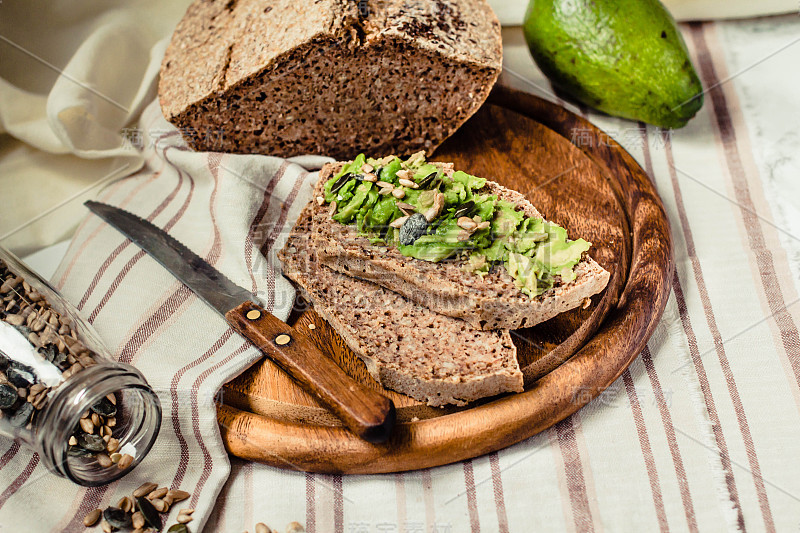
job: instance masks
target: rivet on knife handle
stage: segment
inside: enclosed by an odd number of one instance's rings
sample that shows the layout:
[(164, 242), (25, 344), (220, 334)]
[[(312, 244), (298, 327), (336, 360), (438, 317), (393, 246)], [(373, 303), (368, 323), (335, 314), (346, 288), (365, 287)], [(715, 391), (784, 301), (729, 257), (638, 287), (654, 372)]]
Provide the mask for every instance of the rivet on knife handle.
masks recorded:
[(352, 431), (369, 442), (382, 442), (389, 438), (396, 416), (394, 405), (388, 398), (356, 381), (348, 375), (333, 361), (322, 353), (308, 338), (251, 302), (246, 302), (226, 314), (226, 318), (233, 327), (252, 342), (298, 382), (308, 392), (318, 398)]

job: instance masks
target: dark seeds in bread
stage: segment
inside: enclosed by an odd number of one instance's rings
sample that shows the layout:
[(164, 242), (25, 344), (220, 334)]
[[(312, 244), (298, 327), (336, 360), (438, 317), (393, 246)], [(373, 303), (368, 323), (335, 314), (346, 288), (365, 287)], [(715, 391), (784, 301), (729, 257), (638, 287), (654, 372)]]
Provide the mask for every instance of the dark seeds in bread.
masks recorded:
[(433, 406), (451, 404), (462, 405), (470, 401), (506, 392), (522, 391), (523, 379), (516, 357), (516, 350), (508, 330), (482, 331), (473, 329), (463, 321), (435, 313), (375, 284), (342, 275), (319, 264), (309, 241), (311, 216), (317, 204), (313, 202), (305, 208), (279, 257), (283, 263), (284, 273), (301, 287), (314, 305), (314, 309), (338, 332), (356, 354), (365, 362), (370, 374), (386, 388), (398, 391)]
[(241, 0), (234, 2), (196, 0), (177, 27), (162, 64), (158, 95), (165, 117), (183, 131), (187, 141), (194, 149), (290, 156), (311, 152), (345, 159), (363, 151), (371, 153), (411, 153), (421, 149), (433, 150), (481, 106), (503, 67), (499, 23), (484, 0), (371, 0), (363, 3), (352, 0), (278, 0), (265, 7), (264, 2)]

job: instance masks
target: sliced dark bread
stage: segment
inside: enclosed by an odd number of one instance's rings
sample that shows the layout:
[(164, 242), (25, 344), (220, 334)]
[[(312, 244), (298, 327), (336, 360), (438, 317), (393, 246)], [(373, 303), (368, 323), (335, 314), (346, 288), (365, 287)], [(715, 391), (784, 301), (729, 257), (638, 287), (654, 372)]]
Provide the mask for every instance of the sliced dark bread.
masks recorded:
[[(374, 246), (364, 237), (359, 237), (354, 226), (340, 224), (330, 219), (329, 205), (323, 204), (315, 209), (313, 221), (313, 244), (321, 263), (333, 269), (351, 276), (372, 281), (438, 313), (463, 319), (474, 327), (483, 330), (524, 328), (543, 322), (563, 312), (588, 303), (586, 299), (602, 291), (609, 281), (610, 274), (586, 254), (575, 268), (576, 279), (569, 283), (556, 282), (555, 286), (537, 297), (532, 298), (519, 290), (505, 268), (495, 267), (484, 277), (462, 271), (463, 261), (449, 260), (436, 263), (403, 256), (396, 247)], [(487, 180), (485, 191), (516, 204), (530, 217), (544, 218), (522, 194)], [(340, 170), (343, 163), (335, 163), (324, 166), (314, 192), (315, 197), (322, 196), (324, 183)], [(432, 163), (441, 166), (449, 176), (453, 171), (451, 164)]]
[(319, 264), (314, 249), (310, 244), (311, 218), (317, 203), (311, 203), (305, 208), (279, 256), (283, 264), (284, 274), (297, 283), (312, 303), (315, 310), (339, 333), (349, 346), (365, 363), (370, 374), (386, 388), (400, 392), (434, 407), (449, 404), (462, 405), (470, 401), (503, 393), (523, 390), (523, 379), (516, 357), (516, 350), (508, 330), (488, 331), (475, 330), (463, 321), (435, 313), (377, 285), (341, 274)]
[(181, 129), (188, 143), (195, 149), (286, 156), (314, 153), (340, 158), (354, 157), (358, 152), (410, 154), (420, 149), (434, 149), (476, 111), (488, 95), (502, 68), (502, 48), (499, 22), (485, 0), (277, 0), (266, 3), (257, 0), (195, 1), (177, 26), (162, 63), (158, 93), (164, 117)]

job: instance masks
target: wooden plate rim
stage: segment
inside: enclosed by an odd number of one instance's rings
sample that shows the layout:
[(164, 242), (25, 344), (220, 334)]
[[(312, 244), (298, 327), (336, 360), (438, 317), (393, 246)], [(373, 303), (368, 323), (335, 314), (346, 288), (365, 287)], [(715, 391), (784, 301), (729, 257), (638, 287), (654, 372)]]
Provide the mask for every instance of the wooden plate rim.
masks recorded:
[[(621, 146), (587, 120), (544, 99), (498, 85), (489, 100), (534, 119), (571, 142), (617, 180), (612, 184), (620, 202), (626, 208), (632, 233), (631, 258), (627, 282), (615, 308), (610, 309), (600, 329), (576, 354), (539, 380), (528, 391), (504, 397), (471, 409), (417, 422), (400, 424), (390, 442), (382, 445), (368, 444), (341, 428), (304, 425), (279, 421), (219, 404), (218, 415), (223, 440), (229, 452), (239, 457), (290, 469), (328, 473), (385, 473), (437, 466), (489, 453), (523, 440), (557, 423), (575, 412), (611, 385), (641, 352), (662, 315), (669, 295), (674, 268), (672, 239), (667, 216), (660, 198), (647, 174)], [(591, 133), (594, 142), (573, 143), (575, 127)], [(497, 417), (504, 419), (503, 434), (497, 435)], [(444, 435), (439, 427), (442, 420), (446, 420), (450, 430)], [(254, 432), (264, 438), (253, 439)]]

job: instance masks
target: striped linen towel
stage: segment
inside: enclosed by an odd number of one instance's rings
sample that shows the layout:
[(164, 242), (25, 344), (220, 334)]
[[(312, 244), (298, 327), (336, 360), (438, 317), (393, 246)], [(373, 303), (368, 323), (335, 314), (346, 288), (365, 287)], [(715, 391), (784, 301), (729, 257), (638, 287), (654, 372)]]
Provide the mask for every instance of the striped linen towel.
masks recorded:
[[(13, 531), (81, 531), (83, 518), (91, 510), (112, 505), (146, 480), (192, 493), (190, 501), (175, 508), (169, 522), (173, 524), (179, 507), (196, 507), (192, 529), (198, 531), (211, 511), (231, 468), (216, 423), (214, 400), (219, 388), (263, 355), (230, 328), (224, 320), (134, 244), (96, 217), (88, 215), (78, 230), (63, 261), (52, 281), (95, 327), (117, 358), (141, 369), (160, 398), (164, 412), (160, 435), (150, 454), (130, 475), (110, 485), (85, 489), (48, 473), (38, 456), (4, 440), (5, 451), (0, 451), (0, 482), (6, 490), (0, 496), (0, 524), (13, 526)], [(178, 131), (164, 120), (155, 101), (144, 112), (131, 142), (142, 148), (146, 163), (142, 170), (107, 187), (98, 196), (98, 200), (132, 211), (165, 229), (240, 285), (255, 292), (269, 311), (285, 321), (296, 296), (293, 287), (273, 270), (275, 252), (282, 246), (286, 234), (309, 199), (317, 169), (330, 159), (319, 157), (304, 157), (288, 160), (273, 157), (191, 152)]]

